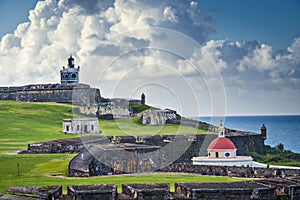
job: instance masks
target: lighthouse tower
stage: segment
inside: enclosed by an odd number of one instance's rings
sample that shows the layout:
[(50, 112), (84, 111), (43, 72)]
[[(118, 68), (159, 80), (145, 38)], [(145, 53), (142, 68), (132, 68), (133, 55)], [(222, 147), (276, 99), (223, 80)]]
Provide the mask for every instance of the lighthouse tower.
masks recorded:
[(70, 57), (68, 59), (68, 66), (66, 69), (64, 66), (62, 70), (60, 70), (61, 78), (61, 84), (75, 84), (79, 82), (79, 73), (80, 67), (75, 68), (74, 59), (70, 54)]

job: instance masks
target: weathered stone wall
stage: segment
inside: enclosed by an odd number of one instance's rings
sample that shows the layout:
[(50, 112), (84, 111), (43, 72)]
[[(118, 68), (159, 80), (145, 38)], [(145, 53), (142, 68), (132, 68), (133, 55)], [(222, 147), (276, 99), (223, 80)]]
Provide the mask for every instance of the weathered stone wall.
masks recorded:
[[(274, 185), (262, 184), (258, 181), (242, 181), (238, 182), (226, 182), (182, 183), (175, 183), (175, 192), (170, 192), (170, 185), (166, 183), (152, 184), (122, 184), (122, 193), (117, 193), (117, 184), (76, 185), (67, 186), (67, 194), (62, 196), (62, 186), (39, 186), (11, 187), (2, 194), (0, 194), (0, 199), (6, 200), (19, 199), (43, 199), (48, 200), (52, 199), (69, 200), (88, 200), (92, 199), (111, 200), (167, 200), (171, 199), (176, 200), (218, 200), (222, 199), (227, 200), (234, 200), (239, 199), (250, 200), (265, 200), (288, 199), (295, 200), (300, 199), (299, 191), (300, 185), (294, 182), (294, 185), (289, 186), (290, 189), (283, 194), (276, 191), (280, 190), (282, 185)], [(276, 182), (285, 182), (285, 179), (277, 179)], [(270, 179), (262, 179), (262, 181), (267, 181)]]
[(62, 194), (62, 186), (29, 186), (25, 187), (20, 186), (16, 187), (12, 187), (7, 190), (4, 192), (2, 198), (0, 194), (0, 199), (6, 200), (29, 199), (34, 199), (47, 200), (58, 199)]
[[(216, 134), (203, 134), (199, 135), (170, 135), (150, 137), (150, 143), (156, 142), (158, 145), (162, 140), (169, 141), (161, 146), (145, 146), (148, 137), (139, 137), (136, 145), (136, 139), (132, 136), (120, 136), (116, 137), (117, 144), (113, 144), (89, 147), (89, 151), (93, 154), (87, 157), (88, 154), (83, 152), (74, 158), (74, 162), (77, 165), (70, 164), (70, 166), (75, 166), (70, 171), (70, 176), (89, 176), (126, 173), (138, 173), (155, 171), (164, 167), (172, 163), (179, 164), (192, 164), (192, 158), (196, 156), (203, 156), (207, 155), (207, 147), (213, 139), (217, 137)], [(206, 170), (209, 173), (224, 174), (216, 170), (213, 172)], [(243, 174), (237, 173), (237, 176), (246, 176)], [(80, 161), (84, 164), (79, 165)], [(198, 169), (196, 167), (192, 170)], [(205, 174), (207, 172), (201, 172)]]
[[(255, 133), (242, 131), (239, 131), (231, 129), (226, 129), (226, 137), (230, 139), (235, 145), (237, 148), (237, 154), (238, 156), (242, 156), (249, 155), (250, 152), (255, 152), (262, 155), (266, 155), (265, 145), (264, 142), (266, 138), (263, 135)], [(205, 130), (215, 132), (217, 132), (218, 128), (218, 127), (204, 123), (200, 123), (178, 120), (167, 120), (167, 123), (174, 124), (181, 124), (181, 125), (194, 127)], [(199, 155), (202, 156), (207, 154), (203, 154), (202, 150)], [(195, 148), (197, 148), (197, 145), (195, 145)]]
[(275, 193), (275, 188), (270, 188), (266, 186), (261, 185), (252, 181), (244, 181), (242, 182), (220, 183), (175, 183), (175, 192), (192, 199), (203, 200), (218, 200), (222, 199), (227, 200), (234, 200), (238, 199), (249, 200), (255, 199), (259, 200), (266, 199), (273, 200), (277, 199)]
[(265, 168), (246, 167), (228, 166), (210, 166), (198, 165), (176, 164), (171, 164), (166, 167), (159, 170), (157, 171), (162, 172), (170, 172), (189, 173), (193, 173), (205, 175), (227, 176), (238, 177), (264, 178), (269, 177), (267, 178), (276, 177), (299, 177), (300, 175), (300, 170), (298, 169), (287, 169)]
[(149, 125), (161, 125), (166, 124), (167, 120), (175, 120), (176, 118), (176, 114), (174, 111), (164, 110), (153, 110), (149, 109), (140, 113), (140, 120), (142, 124)]
[(84, 150), (94, 144), (99, 144), (110, 143), (112, 139), (112, 137), (102, 136), (82, 136), (84, 137), (72, 138), (57, 140), (55, 140), (44, 142), (29, 144), (28, 145), (27, 151), (23, 151), (22, 153), (44, 154), (53, 153), (78, 153)]
[(233, 135), (225, 136), (228, 138), (234, 143), (237, 149), (237, 155), (241, 156), (248, 155), (252, 152), (255, 152), (262, 155), (266, 155), (264, 140), (263, 136), (260, 134), (255, 134), (257, 135), (252, 134), (250, 135)]
[(117, 185), (111, 184), (98, 184), (96, 185), (77, 185), (67, 186), (67, 193), (70, 198), (76, 200), (90, 200), (94, 199), (109, 200), (116, 200), (117, 198)]
[(170, 185), (168, 184), (123, 184), (122, 187), (122, 193), (127, 196), (133, 199), (145, 200), (147, 199), (152, 200), (150, 199), (157, 200), (170, 199), (170, 194), (171, 196), (170, 189)]
[(207, 154), (207, 149), (211, 141), (217, 137), (217, 135), (215, 134), (202, 134), (200, 135), (188, 135), (182, 136), (178, 135), (177, 134), (176, 139), (175, 136), (163, 136), (164, 141), (165, 140), (171, 140), (171, 142), (174, 142), (174, 138), (175, 138), (176, 142), (176, 148), (172, 149), (171, 149), (166, 153), (170, 155), (174, 154), (178, 155), (180, 151), (182, 153), (178, 159), (176, 159), (175, 163), (179, 163), (192, 164), (192, 160), (190, 160), (194, 157), (201, 156), (206, 156)]
[(154, 171), (160, 167), (164, 163), (166, 159), (164, 155), (160, 153), (160, 147), (155, 146), (135, 145), (134, 146), (126, 144), (114, 146), (103, 145), (96, 147), (90, 148), (89, 151), (93, 152), (91, 160), (88, 166), (90, 176), (104, 175), (113, 174), (118, 174), (141, 173)]
[(20, 101), (43, 102), (52, 102), (71, 103), (75, 103), (78, 105), (90, 105), (97, 104), (101, 100), (100, 90), (95, 88), (90, 88), (90, 85), (80, 84), (41, 84), (37, 85), (31, 85), (16, 87), (0, 87), (0, 100), (11, 100)]
[(142, 143), (147, 145), (151, 145), (162, 146), (164, 145), (163, 138), (159, 135), (148, 136), (144, 135), (146, 136), (137, 136), (137, 139), (136, 139), (138, 143)]
[(178, 164), (177, 165), (172, 153), (167, 154), (165, 148), (155, 148), (139, 146), (123, 147), (118, 146), (114, 147), (109, 145), (101, 145), (101, 147), (95, 147), (89, 148), (89, 150), (81, 153), (70, 162), (69, 169), (69, 176), (92, 176), (114, 174), (140, 173), (157, 171), (164, 172), (195, 173), (205, 175), (227, 176), (238, 177), (252, 177), (256, 178), (273, 177), (295, 177), (300, 176), (300, 170), (296, 169), (287, 169), (265, 168), (246, 167), (228, 166), (208, 166), (184, 164)]
[[(194, 135), (176, 136), (178, 140), (183, 140), (179, 143), (187, 143), (188, 148), (184, 152), (176, 162), (177, 163), (181, 163), (192, 164), (191, 158), (201, 156), (207, 156), (207, 149), (210, 143), (213, 139), (217, 138), (217, 134), (202, 134), (198, 135)], [(242, 156), (249, 155), (250, 152), (255, 152), (260, 154), (265, 155), (265, 147), (263, 137), (259, 134), (254, 135), (236, 136), (225, 136), (230, 139), (231, 139), (237, 148), (237, 155)], [(161, 137), (165, 140), (169, 140), (172, 142), (176, 135), (166, 135)], [(177, 149), (174, 149), (169, 152), (170, 154), (177, 153), (179, 149), (183, 146), (185, 147), (186, 145), (178, 145)]]

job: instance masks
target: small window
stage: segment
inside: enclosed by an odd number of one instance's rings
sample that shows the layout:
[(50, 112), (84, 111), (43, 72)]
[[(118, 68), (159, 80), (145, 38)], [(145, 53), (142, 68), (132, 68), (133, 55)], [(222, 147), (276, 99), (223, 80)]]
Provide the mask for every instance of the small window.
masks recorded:
[(76, 79), (77, 76), (74, 72), (71, 76), (72, 79)]
[(80, 126), (78, 124), (77, 126), (77, 131), (81, 130), (80, 129)]
[(217, 152), (215, 154), (217, 159), (219, 157), (219, 153)]
[(230, 157), (230, 153), (228, 152), (226, 152), (225, 155), (225, 157)]
[(94, 128), (94, 125), (91, 125), (91, 129), (93, 132)]

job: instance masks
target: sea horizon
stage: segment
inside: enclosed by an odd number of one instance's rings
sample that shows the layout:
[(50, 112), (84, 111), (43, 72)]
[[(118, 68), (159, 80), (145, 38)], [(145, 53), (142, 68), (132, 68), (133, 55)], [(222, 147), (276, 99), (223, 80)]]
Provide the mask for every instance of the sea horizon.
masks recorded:
[(257, 133), (260, 134), (260, 129), (263, 124), (267, 127), (267, 138), (264, 144), (274, 147), (280, 143), (284, 144), (285, 150), (290, 150), (297, 153), (300, 153), (300, 146), (298, 145), (300, 142), (300, 132), (299, 134), (300, 126), (300, 115), (248, 115), (246, 116), (230, 116), (218, 117), (214, 116), (206, 117), (201, 116), (191, 118), (201, 121), (215, 125), (219, 125), (220, 119), (224, 119), (223, 124), (226, 128)]

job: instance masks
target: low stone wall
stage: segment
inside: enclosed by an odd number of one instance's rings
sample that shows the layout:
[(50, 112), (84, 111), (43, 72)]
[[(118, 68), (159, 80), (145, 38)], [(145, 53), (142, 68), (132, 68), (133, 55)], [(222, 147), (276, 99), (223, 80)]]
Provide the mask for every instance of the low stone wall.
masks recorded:
[(2, 198), (0, 194), (0, 199), (6, 200), (25, 199), (23, 200), (30, 199), (36, 199), (47, 200), (58, 199), (62, 194), (62, 186), (27, 186), (25, 187), (20, 186), (16, 187), (12, 187), (7, 190), (4, 192)]
[(226, 176), (239, 177), (259, 178), (290, 177), (300, 177), (300, 170), (296, 169), (286, 169), (264, 168), (256, 168), (248, 167), (226, 166), (209, 166), (197, 165), (175, 164), (171, 164), (166, 167), (159, 170), (157, 171), (162, 172), (167, 172), (190, 173), (194, 173), (204, 175)]
[(123, 184), (122, 187), (122, 194), (128, 196), (133, 199), (141, 199), (139, 200), (148, 199), (153, 199), (157, 200), (164, 199), (170, 199), (170, 194), (171, 196), (170, 189), (170, 185), (168, 184)]
[(175, 183), (175, 192), (192, 199), (203, 200), (218, 200), (222, 199), (231, 200), (241, 199), (246, 200), (251, 200), (256, 199), (254, 200), (271, 199), (276, 199), (275, 188), (271, 188), (257, 183), (252, 181), (245, 181), (241, 182), (217, 183)]
[(100, 136), (82, 136), (84, 137), (71, 138), (58, 140), (54, 140), (45, 142), (41, 142), (37, 143), (29, 144), (28, 145), (27, 151), (20, 152), (23, 153), (41, 154), (56, 153), (78, 153), (89, 147), (94, 144), (99, 144), (110, 143), (112, 139), (112, 137)]
[(168, 119), (166, 122), (166, 124), (179, 124), (185, 126), (195, 127), (196, 128), (205, 130), (209, 131), (216, 132), (218, 131), (218, 127), (210, 124), (199, 122), (186, 121), (182, 120), (178, 120)]
[(70, 198), (70, 199), (83, 200), (90, 200), (94, 199), (109, 200), (113, 200), (117, 199), (117, 185), (111, 184), (99, 184), (95, 185), (77, 185), (67, 186), (67, 193)]
[[(293, 200), (300, 199), (300, 185), (296, 183), (287, 187), (290, 188), (283, 194), (278, 192), (282, 187), (282, 185), (270, 185), (267, 183), (262, 183), (258, 181), (267, 181), (270, 179), (265, 179), (257, 181), (222, 182), (186, 183), (175, 183), (175, 192), (171, 192), (169, 184), (162, 183), (146, 184), (122, 184), (122, 193), (117, 193), (117, 185), (115, 184), (78, 185), (67, 186), (67, 195), (62, 195), (62, 186), (40, 186), (34, 187), (30, 186), (26, 187), (11, 187), (2, 194), (0, 194), (0, 200), (27, 199), (40, 199), (49, 200), (53, 199), (68, 200), (88, 200), (92, 199), (111, 200), (165, 200), (169, 199), (178, 200), (217, 200), (221, 199), (232, 200), (240, 199), (247, 200), (264, 200), (289, 199)], [(276, 179), (277, 182), (284, 182), (286, 179)]]

